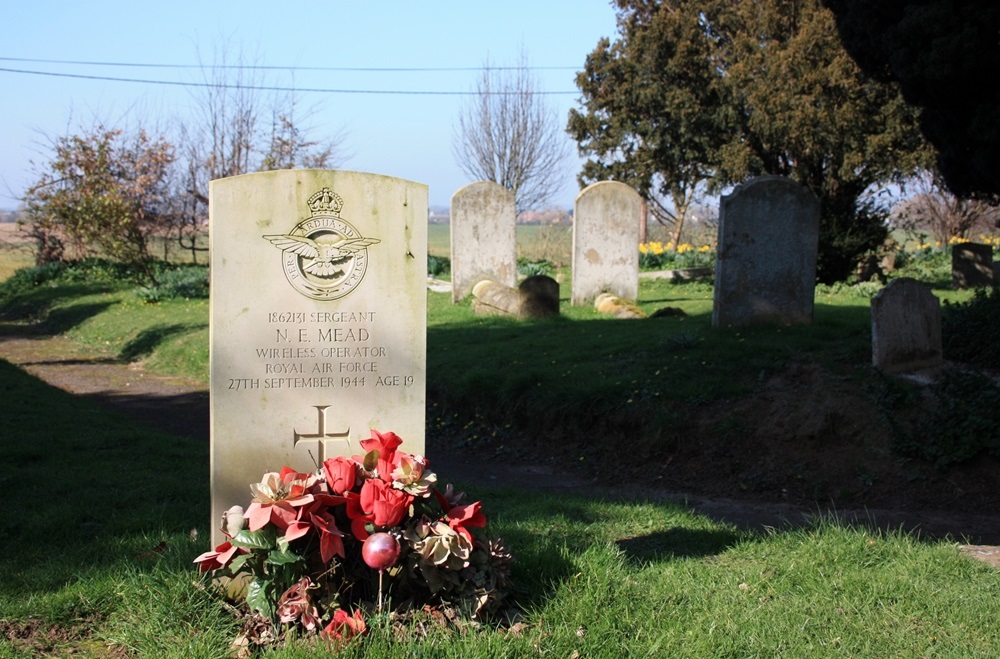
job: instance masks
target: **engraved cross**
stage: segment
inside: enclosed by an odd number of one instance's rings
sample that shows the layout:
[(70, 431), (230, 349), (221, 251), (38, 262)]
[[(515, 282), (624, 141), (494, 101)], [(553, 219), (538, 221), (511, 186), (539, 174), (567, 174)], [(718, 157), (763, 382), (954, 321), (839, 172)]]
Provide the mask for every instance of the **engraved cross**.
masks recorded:
[(317, 444), (319, 465), (321, 467), (326, 458), (325, 453), (325, 445), (327, 441), (336, 439), (347, 441), (349, 437), (350, 429), (340, 432), (326, 432), (326, 411), (330, 405), (317, 405), (313, 407), (317, 410), (318, 418), (318, 428), (316, 434), (301, 434), (293, 429), (294, 438), (293, 441), (293, 447), (297, 447), (300, 442), (311, 442), (315, 441)]

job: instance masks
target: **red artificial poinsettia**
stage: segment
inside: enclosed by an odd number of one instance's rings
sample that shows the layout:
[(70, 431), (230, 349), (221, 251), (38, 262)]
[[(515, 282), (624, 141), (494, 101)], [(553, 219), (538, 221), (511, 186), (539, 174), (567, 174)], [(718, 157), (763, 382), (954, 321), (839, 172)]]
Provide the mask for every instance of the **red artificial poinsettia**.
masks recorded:
[(346, 643), (356, 636), (362, 635), (367, 633), (367, 628), (360, 609), (355, 609), (354, 614), (349, 614), (342, 609), (337, 608), (334, 612), (330, 623), (322, 630), (321, 635), (340, 644)]
[(237, 554), (244, 553), (249, 553), (248, 550), (232, 545), (229, 541), (225, 541), (212, 551), (206, 552), (198, 556), (194, 561), (199, 567), (199, 572), (207, 572), (223, 568), (227, 566)]
[(487, 522), (485, 515), (481, 512), (481, 503), (477, 501), (471, 504), (451, 507), (446, 516), (446, 520), (449, 526), (457, 532), (463, 535), (468, 541), (472, 542), (473, 538), (467, 527), (485, 527)]
[(285, 530), (284, 537), (289, 542), (304, 536), (315, 527), (315, 521), (317, 514), (321, 515), (327, 510), (346, 501), (346, 497), (318, 493), (313, 495), (313, 500), (307, 504), (294, 508), (295, 518), (289, 523)]
[[(371, 568), (380, 571), (378, 591), (381, 603), (382, 580), (412, 607), (459, 601), (476, 617), (494, 611), (509, 586), (510, 555), (499, 539), (487, 541), (478, 530), (487, 524), (480, 502), (460, 506), (463, 496), (449, 485), (441, 490), (426, 458), (399, 449), (403, 441), (394, 433), (372, 430), (371, 437), (360, 442), (364, 455), (329, 458), (314, 473), (302, 473), (286, 466), (278, 472), (265, 473), (260, 482), (250, 486), (254, 499), (247, 509), (234, 505), (223, 515), (222, 528), (228, 540), (194, 560), (201, 572), (219, 571), (223, 575), (247, 580), (246, 606), (274, 623), (296, 626), (340, 645), (367, 631), (360, 607), (372, 604), (361, 600), (372, 589), (357, 586), (369, 578)], [(376, 533), (391, 539), (395, 550), (375, 556), (375, 544), (369, 543), (366, 557), (365, 541)]]
[(320, 538), (320, 549), (321, 559), (325, 565), (330, 562), (335, 555), (342, 558), (346, 557), (345, 548), (342, 539), (344, 535), (336, 525), (334, 517), (329, 512), (311, 513), (312, 526), (318, 531)]

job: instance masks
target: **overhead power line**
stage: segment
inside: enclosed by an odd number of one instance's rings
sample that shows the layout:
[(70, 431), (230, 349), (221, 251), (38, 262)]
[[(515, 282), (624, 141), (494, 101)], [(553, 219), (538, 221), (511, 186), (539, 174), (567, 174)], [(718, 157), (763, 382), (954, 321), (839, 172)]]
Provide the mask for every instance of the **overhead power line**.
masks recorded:
[(519, 69), (538, 70), (577, 70), (581, 67), (569, 66), (527, 66), (449, 67), (341, 67), (319, 66), (277, 66), (248, 64), (216, 65), (157, 63), (113, 62), (43, 59), (32, 58), (0, 57), (0, 61), (70, 65), (147, 68), (200, 69), (234, 69), (257, 70), (360, 72), (445, 72), (478, 71), (488, 68), (492, 70), (515, 70)]
[[(0, 67), (0, 72), (53, 77), (133, 83), (184, 87), (241, 89), (267, 91), (338, 94), (373, 95), (415, 95), (438, 96), (478, 96), (484, 93), (477, 91), (399, 90), (348, 89), (273, 86), (269, 85), (246, 85), (211, 82), (190, 82), (117, 77), (27, 70)], [(540, 95), (567, 95), (578, 94), (578, 91), (538, 91), (533, 93)], [(488, 92), (489, 95), (500, 95), (519, 94), (519, 92)]]

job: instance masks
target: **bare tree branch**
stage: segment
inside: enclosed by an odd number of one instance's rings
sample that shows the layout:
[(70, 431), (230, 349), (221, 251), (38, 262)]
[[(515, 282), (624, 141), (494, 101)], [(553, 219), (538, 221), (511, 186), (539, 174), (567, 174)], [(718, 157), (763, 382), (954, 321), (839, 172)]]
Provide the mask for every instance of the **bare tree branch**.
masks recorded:
[(567, 143), (558, 115), (547, 106), (522, 52), (517, 67), (494, 68), (487, 59), (476, 85), (476, 95), (460, 110), (453, 145), (453, 153), (462, 171), (472, 179), (494, 181), (514, 192), (517, 212), (544, 208), (562, 184), (562, 166), (567, 154)]

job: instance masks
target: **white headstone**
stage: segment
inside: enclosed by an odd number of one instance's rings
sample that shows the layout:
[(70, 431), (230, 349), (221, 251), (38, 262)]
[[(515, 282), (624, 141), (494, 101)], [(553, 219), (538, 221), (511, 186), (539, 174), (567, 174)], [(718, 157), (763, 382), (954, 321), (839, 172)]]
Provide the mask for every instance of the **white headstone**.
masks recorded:
[(499, 184), (489, 181), (481, 181), (462, 186), (452, 197), (450, 210), (452, 302), (458, 302), (470, 295), (474, 286), (481, 280), (490, 280), (511, 287), (516, 285), (517, 268), (516, 259), (516, 218), (514, 193)]
[(210, 188), (211, 292), (210, 310), (212, 540), (219, 542), (218, 520), (228, 507), (250, 503), (250, 484), (286, 465), (301, 471), (313, 470), (325, 457), (360, 454), (358, 441), (369, 437), (371, 429), (397, 432), (409, 453), (423, 454), (425, 405), (427, 186), (381, 175), (329, 170), (282, 170), (214, 180)]
[(589, 185), (577, 195), (574, 208), (571, 291), (571, 304), (578, 305), (591, 301), (603, 292), (628, 300), (636, 300), (638, 296), (639, 268), (639, 236), (642, 213), (642, 200), (639, 194), (628, 185), (615, 181), (603, 181)]

